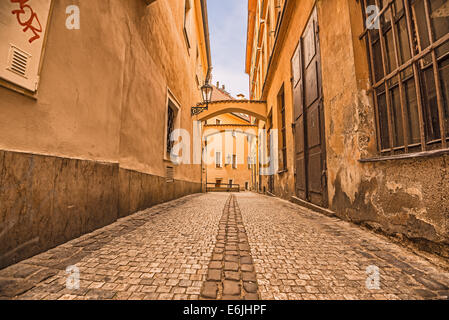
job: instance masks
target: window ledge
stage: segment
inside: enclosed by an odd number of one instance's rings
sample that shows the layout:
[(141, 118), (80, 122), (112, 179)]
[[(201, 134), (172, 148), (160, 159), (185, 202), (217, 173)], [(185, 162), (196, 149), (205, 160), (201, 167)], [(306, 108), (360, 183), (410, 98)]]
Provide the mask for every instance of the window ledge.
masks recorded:
[(19, 86), (2, 79), (0, 79), (0, 86), (20, 94), (24, 96), (28, 97), (34, 100), (38, 100), (37, 97), (37, 91), (35, 92), (30, 91)]
[(171, 160), (170, 157), (164, 157), (163, 160), (163, 162), (171, 165), (175, 167), (181, 166), (180, 165), (180, 163), (176, 163)]
[(288, 169), (282, 169), (284, 170), (280, 170), (276, 173), (280, 174), (283, 174), (288, 172)]
[(384, 156), (362, 159), (357, 160), (362, 163), (366, 163), (379, 162), (391, 160), (402, 160), (420, 158), (428, 157), (437, 156), (445, 154), (449, 154), (449, 148), (445, 149), (443, 149), (428, 151), (413, 153), (388, 156)]

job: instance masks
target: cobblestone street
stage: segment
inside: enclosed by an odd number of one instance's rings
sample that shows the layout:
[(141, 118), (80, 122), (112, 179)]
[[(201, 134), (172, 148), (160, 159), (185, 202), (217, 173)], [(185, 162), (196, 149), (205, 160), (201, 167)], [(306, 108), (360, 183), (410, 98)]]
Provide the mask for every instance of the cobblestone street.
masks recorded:
[[(192, 195), (139, 212), (118, 222), (0, 271), (0, 297), (4, 299), (188, 299), (365, 299), (447, 299), (449, 295), (449, 273), (408, 250), (387, 241), (382, 237), (340, 220), (312, 212), (289, 202), (252, 193), (228, 194), (211, 193), (203, 195)], [(368, 289), (366, 282), (369, 275), (366, 271), (369, 266), (378, 266), (380, 274), (380, 289)], [(66, 288), (69, 265), (79, 268), (79, 289)]]

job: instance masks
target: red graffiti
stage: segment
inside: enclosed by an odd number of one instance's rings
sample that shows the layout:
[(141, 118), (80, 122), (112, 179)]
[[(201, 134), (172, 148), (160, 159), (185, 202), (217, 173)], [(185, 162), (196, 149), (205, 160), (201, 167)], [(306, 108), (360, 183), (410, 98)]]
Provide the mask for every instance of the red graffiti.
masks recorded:
[(13, 3), (17, 3), (20, 4), (20, 9), (13, 10), (12, 13), (16, 15), (18, 23), (22, 26), (24, 26), (23, 32), (27, 32), (29, 30), (35, 35), (29, 39), (30, 43), (40, 38), (40, 34), (42, 31), (42, 27), (37, 15), (30, 6), (26, 4), (29, 0), (9, 0)]

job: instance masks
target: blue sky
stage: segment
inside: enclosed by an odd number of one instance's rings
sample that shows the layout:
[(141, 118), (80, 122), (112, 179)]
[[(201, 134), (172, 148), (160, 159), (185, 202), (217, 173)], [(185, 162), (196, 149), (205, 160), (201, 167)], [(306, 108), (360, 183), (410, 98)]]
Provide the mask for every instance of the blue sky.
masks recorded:
[(246, 40), (247, 24), (247, 0), (208, 0), (208, 11), (213, 72), (212, 83), (220, 82), (220, 87), (223, 83), (228, 91), (234, 96), (242, 92), (248, 98), (248, 77), (245, 73)]

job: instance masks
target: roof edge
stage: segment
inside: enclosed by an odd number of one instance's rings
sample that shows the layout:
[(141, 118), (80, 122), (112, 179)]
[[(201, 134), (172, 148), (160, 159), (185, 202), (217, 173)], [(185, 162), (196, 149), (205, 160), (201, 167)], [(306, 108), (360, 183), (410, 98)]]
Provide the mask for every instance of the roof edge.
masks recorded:
[(203, 29), (204, 33), (207, 56), (208, 69), (206, 77), (206, 83), (209, 82), (211, 74), (212, 68), (211, 50), (210, 41), (210, 37), (208, 20), (207, 1), (208, 0), (200, 0), (201, 6), (203, 25)]

